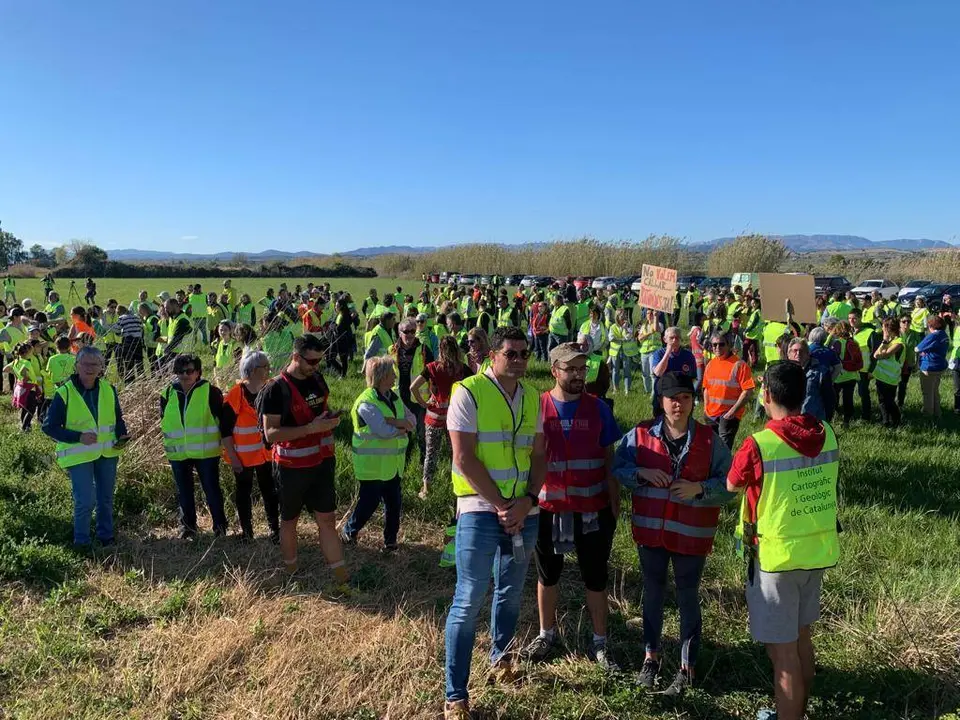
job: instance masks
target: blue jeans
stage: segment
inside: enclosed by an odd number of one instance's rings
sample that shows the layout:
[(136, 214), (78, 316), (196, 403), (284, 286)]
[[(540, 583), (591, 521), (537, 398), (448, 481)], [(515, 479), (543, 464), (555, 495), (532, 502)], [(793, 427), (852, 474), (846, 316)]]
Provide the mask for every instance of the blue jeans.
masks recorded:
[(659, 653), (663, 622), (665, 594), (669, 564), (673, 564), (677, 603), (680, 617), (681, 663), (683, 667), (693, 668), (696, 663), (702, 635), (702, 619), (699, 596), (699, 588), (706, 557), (673, 553), (661, 547), (638, 546), (638, 550), (643, 578), (643, 597), (642, 604), (645, 651)]
[(399, 530), (401, 514), (401, 480), (399, 476), (389, 481), (381, 481), (365, 480), (359, 482), (359, 493), (357, 503), (349, 519), (344, 528), (344, 533), (351, 538), (355, 538), (378, 508), (382, 498), (384, 506), (384, 544), (388, 546), (396, 544)]
[(527, 516), (522, 533), (526, 555), (522, 562), (515, 562), (512, 553), (512, 537), (503, 530), (494, 512), (472, 512), (459, 515), (456, 531), (456, 555), (457, 581), (453, 602), (446, 621), (445, 634), (446, 658), (446, 699), (450, 701), (468, 699), (467, 690), (478, 615), (493, 574), (494, 589), (491, 612), (491, 663), (496, 663), (507, 651), (513, 639), (518, 619), (523, 586), (536, 541), (538, 528), (538, 515)]
[(640, 359), (641, 375), (645, 393), (652, 396), (654, 382), (654, 378), (652, 372), (653, 366), (652, 361), (653, 353), (642, 353)]
[(90, 525), (94, 509), (96, 506), (96, 536), (102, 542), (114, 540), (113, 505), (118, 458), (100, 458), (93, 461), (74, 466), (67, 469), (71, 481), (74, 506), (74, 545), (91, 545)]
[(629, 392), (631, 383), (632, 361), (631, 357), (622, 352), (612, 358), (612, 384), (614, 389), (618, 389), (622, 378), (623, 388), (625, 392)]
[(226, 532), (227, 524), (224, 508), (224, 500), (219, 478), (219, 457), (202, 459), (191, 459), (179, 461), (170, 460), (176, 486), (181, 529), (196, 533), (197, 523), (193, 475), (195, 467), (212, 519), (214, 532)]

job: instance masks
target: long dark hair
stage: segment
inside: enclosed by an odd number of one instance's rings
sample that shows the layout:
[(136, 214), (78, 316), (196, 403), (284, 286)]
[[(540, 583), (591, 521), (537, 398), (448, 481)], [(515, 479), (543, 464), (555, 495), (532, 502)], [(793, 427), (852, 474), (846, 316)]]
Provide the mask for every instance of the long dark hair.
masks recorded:
[(455, 337), (451, 335), (447, 335), (439, 340), (438, 355), (438, 361), (443, 368), (448, 374), (455, 375), (463, 363), (459, 346)]

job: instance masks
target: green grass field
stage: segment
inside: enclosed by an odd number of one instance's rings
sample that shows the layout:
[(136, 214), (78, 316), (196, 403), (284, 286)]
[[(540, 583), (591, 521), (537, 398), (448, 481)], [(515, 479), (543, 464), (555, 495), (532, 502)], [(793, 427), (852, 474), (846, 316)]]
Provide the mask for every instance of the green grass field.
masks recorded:
[[(437, 567), (443, 531), (453, 501), (448, 482), (439, 481), (426, 501), (417, 498), (421, 478), (416, 451), (404, 477), (403, 550), (394, 558), (380, 556), (376, 518), (347, 555), (354, 590), (345, 598), (333, 592), (311, 526), (302, 523), (300, 559), (303, 575), (295, 584), (283, 581), (277, 549), (261, 536), (251, 545), (206, 534), (194, 545), (177, 542), (173, 483), (163, 457), (124, 456), (116, 499), (119, 546), (86, 558), (71, 551), (71, 499), (66, 475), (52, 464), (52, 444), (38, 432), (22, 435), (10, 410), (0, 415), (0, 708), (14, 718), (436, 718), (443, 698), (443, 623), (455, 580), (455, 572)], [(859, 423), (841, 434), (843, 553), (840, 565), (826, 574), (823, 618), (816, 630), (819, 670), (811, 718), (896, 720), (946, 717), (960, 707), (960, 478), (960, 421), (951, 413), (936, 425), (921, 418), (919, 389), (913, 381), (903, 428), (893, 431)], [(487, 718), (611, 719), (616, 718), (748, 718), (771, 701), (770, 668), (762, 650), (747, 636), (742, 566), (731, 549), (735, 508), (725, 509), (715, 552), (708, 561), (703, 585), (704, 645), (698, 669), (699, 687), (675, 706), (637, 690), (625, 676), (604, 677), (584, 657), (590, 628), (575, 562), (569, 563), (562, 582), (561, 626), (569, 655), (534, 669), (517, 686), (485, 686), (486, 625), (479, 633), (471, 685), (474, 706)], [(637, 668), (642, 658), (639, 572), (624, 507), (612, 559), (611, 639), (624, 666)], [(349, 464), (349, 421), (337, 429), (338, 495), (342, 515), (348, 512), (357, 487)], [(635, 393), (616, 397), (615, 413), (623, 431), (650, 415), (649, 401)], [(536, 632), (535, 574), (530, 569), (517, 641), (525, 641)], [(665, 628), (665, 676), (672, 674), (678, 659), (676, 609), (670, 600)], [(358, 376), (332, 383), (332, 406), (348, 408), (362, 387)], [(102, 294), (134, 298), (140, 281), (103, 281)], [(546, 367), (531, 363), (530, 377), (541, 389), (550, 386)], [(152, 293), (181, 286), (160, 280), (141, 284)], [(335, 282), (363, 296), (370, 281)], [(263, 290), (267, 281), (242, 282), (240, 290)], [(373, 283), (383, 293), (397, 281), (378, 279)], [(232, 476), (222, 471), (226, 496), (233, 490)], [(741, 439), (757, 425), (745, 423)]]
[[(331, 283), (332, 288), (351, 292), (355, 300), (362, 301), (371, 287), (376, 287), (382, 296), (385, 292), (393, 292), (398, 284), (407, 292), (416, 295), (422, 288), (422, 282), (407, 279), (379, 278), (232, 278), (232, 285), (239, 293), (248, 292), (254, 302), (263, 297), (268, 286), (277, 289), (282, 281), (292, 291), (298, 283), (304, 287), (311, 281), (318, 283), (326, 281)], [(104, 307), (112, 297), (122, 303), (128, 303), (136, 298), (140, 290), (146, 290), (152, 299), (164, 289), (172, 295), (178, 289), (186, 289), (188, 284), (200, 283), (204, 292), (221, 291), (223, 279), (217, 278), (159, 278), (137, 279), (96, 278), (97, 290), (96, 303)], [(83, 280), (76, 280), (75, 289), (79, 294), (79, 298), (71, 295), (69, 279), (56, 279), (54, 289), (59, 292), (65, 305), (69, 307), (82, 303), (85, 292)], [(33, 299), (36, 304), (43, 295), (43, 288), (40, 279), (16, 279), (16, 293), (19, 301), (25, 297)]]

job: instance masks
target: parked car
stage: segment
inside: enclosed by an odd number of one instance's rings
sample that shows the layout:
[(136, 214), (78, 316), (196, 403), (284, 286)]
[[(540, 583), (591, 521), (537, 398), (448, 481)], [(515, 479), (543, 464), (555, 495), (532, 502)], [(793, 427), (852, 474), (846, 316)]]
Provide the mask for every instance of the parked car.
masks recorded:
[(535, 275), (527, 275), (522, 278), (519, 284), (520, 286), (525, 288), (532, 287), (542, 288), (553, 284), (554, 280), (551, 276)]
[(728, 288), (729, 278), (725, 277), (707, 277), (699, 284), (699, 289), (701, 293), (706, 293), (709, 289), (724, 290)]
[(592, 289), (604, 289), (611, 285), (615, 284), (616, 278), (612, 276), (602, 276), (594, 279), (591, 285)]
[(487, 275), (480, 276), (479, 281), (480, 285), (489, 285), (492, 281), (491, 276)]
[(897, 297), (900, 289), (896, 284), (891, 281), (883, 279), (864, 280), (850, 291), (858, 297), (869, 296), (874, 292), (879, 292), (884, 299), (888, 299)]
[(505, 276), (504, 281), (505, 285), (510, 286), (519, 286), (522, 280), (525, 276), (518, 274), (514, 274)]
[[(923, 297), (926, 303), (926, 307), (932, 312), (939, 312), (942, 302), (943, 295), (950, 295), (954, 297), (960, 296), (960, 284), (936, 283), (931, 283), (918, 290), (916, 296)], [(901, 300), (901, 306), (908, 309), (913, 306), (913, 300), (907, 301)]]
[(458, 285), (472, 286), (478, 282), (479, 276), (471, 274), (461, 274), (458, 279)]
[(707, 276), (697, 275), (688, 275), (686, 276), (678, 276), (677, 282), (678, 284), (678, 290), (681, 292), (686, 292), (692, 284), (698, 287), (703, 281), (707, 279)]
[(835, 292), (846, 292), (852, 289), (852, 284), (843, 276), (816, 276), (814, 280), (815, 284), (815, 293), (818, 295), (829, 295), (832, 297)]
[(898, 295), (898, 299), (902, 299), (905, 295), (910, 294), (912, 298), (919, 289), (932, 283), (928, 280), (910, 280), (900, 288)]
[(590, 277), (581, 276), (576, 278), (573, 282), (574, 286), (578, 290), (591, 287), (591, 283), (593, 282), (594, 278)]

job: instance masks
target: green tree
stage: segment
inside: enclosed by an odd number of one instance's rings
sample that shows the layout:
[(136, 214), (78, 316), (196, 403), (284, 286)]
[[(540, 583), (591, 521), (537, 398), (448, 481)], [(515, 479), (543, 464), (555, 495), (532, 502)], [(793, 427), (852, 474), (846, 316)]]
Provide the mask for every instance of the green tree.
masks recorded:
[(0, 264), (7, 267), (22, 262), (26, 259), (26, 255), (23, 250), (23, 242), (13, 234), (0, 228)]
[(34, 244), (29, 250), (31, 263), (40, 267), (53, 267), (54, 263), (54, 258), (50, 251), (38, 244)]
[(78, 245), (74, 249), (74, 255), (70, 262), (70, 266), (80, 269), (83, 275), (92, 276), (103, 276), (108, 259), (108, 255), (106, 251), (94, 245), (87, 243)]

